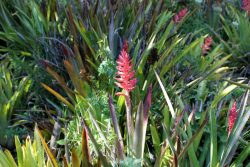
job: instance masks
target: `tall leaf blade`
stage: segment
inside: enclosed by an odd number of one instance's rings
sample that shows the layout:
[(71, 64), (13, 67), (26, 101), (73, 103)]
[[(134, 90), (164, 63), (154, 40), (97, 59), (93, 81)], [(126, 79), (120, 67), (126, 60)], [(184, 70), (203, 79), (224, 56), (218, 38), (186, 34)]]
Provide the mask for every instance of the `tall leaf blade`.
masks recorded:
[(173, 118), (177, 117), (176, 116), (175, 112), (169, 97), (163, 85), (163, 83), (162, 83), (160, 78), (156, 71), (154, 71), (157, 79), (162, 90), (164, 96), (168, 105), (170, 112)]
[(109, 94), (109, 105), (110, 109), (111, 117), (113, 123), (115, 134), (116, 132), (117, 137), (118, 151), (119, 157), (122, 161), (125, 157), (124, 152), (124, 146), (123, 141), (119, 127), (117, 118), (115, 112), (115, 108), (113, 104), (113, 100), (111, 96)]
[(152, 85), (150, 86), (149, 86), (146, 98), (144, 102), (145, 103), (140, 102), (139, 105), (136, 117), (135, 128), (135, 130), (133, 142), (133, 146), (135, 153), (135, 157), (139, 159), (143, 159), (144, 149), (146, 136), (146, 132), (148, 120), (149, 112), (151, 104), (152, 89)]
[(35, 129), (35, 133), (37, 133), (39, 137), (46, 152), (48, 156), (54, 167), (58, 167), (58, 165), (56, 160), (48, 146), (45, 141), (41, 133), (37, 127)]
[(4, 152), (9, 161), (9, 162), (11, 165), (11, 167), (17, 167), (16, 163), (14, 159), (9, 150), (5, 150)]
[(17, 136), (15, 136), (15, 143), (17, 155), (18, 166), (20, 167), (24, 167), (24, 165), (23, 162), (24, 164), (23, 159), (24, 158), (23, 155), (24, 157), (22, 150), (21, 144)]
[(59, 100), (69, 107), (73, 112), (74, 110), (74, 106), (63, 97), (58, 93), (45, 84), (43, 83), (40, 84), (48, 91), (52, 94)]
[(65, 60), (64, 63), (64, 65), (71, 79), (71, 82), (72, 80), (74, 86), (79, 93), (84, 97), (86, 97), (87, 93), (86, 92), (87, 89), (85, 89), (87, 88), (83, 89), (85, 85), (86, 86), (82, 80), (81, 80), (79, 75), (74, 68), (72, 64), (73, 63), (68, 62), (70, 61)]
[(85, 167), (89, 167), (91, 166), (90, 161), (90, 156), (88, 144), (88, 135), (86, 127), (84, 127), (82, 133), (82, 165)]
[[(74, 148), (72, 151), (72, 167), (80, 167), (80, 160), (78, 156), (77, 152)], [(87, 165), (86, 167), (88, 167)]]
[(101, 161), (101, 162), (103, 165), (103, 166), (107, 167), (105, 166), (110, 166), (109, 162), (107, 160), (103, 154), (100, 150), (99, 148), (100, 148), (99, 144), (98, 144), (93, 135), (91, 132), (91, 131), (85, 120), (83, 118), (83, 127), (86, 128), (87, 131), (89, 135), (89, 137), (92, 142), (94, 146)]

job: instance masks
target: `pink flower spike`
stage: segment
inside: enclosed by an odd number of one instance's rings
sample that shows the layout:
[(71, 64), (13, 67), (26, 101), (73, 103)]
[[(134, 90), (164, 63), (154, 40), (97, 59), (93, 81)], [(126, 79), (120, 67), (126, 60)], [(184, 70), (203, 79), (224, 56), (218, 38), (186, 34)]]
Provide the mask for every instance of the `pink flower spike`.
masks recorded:
[[(117, 77), (115, 78), (117, 82), (116, 83), (117, 86), (125, 90), (126, 91), (125, 95), (128, 95), (128, 93), (134, 89), (136, 85), (137, 81), (135, 77), (134, 76), (135, 72), (132, 68), (133, 66), (128, 53), (128, 43), (125, 41), (123, 45), (123, 47), (118, 57), (117, 62)], [(123, 93), (118, 93), (115, 95), (124, 95)]]
[(202, 53), (203, 55), (207, 53), (211, 48), (210, 48), (212, 44), (213, 40), (212, 41), (212, 37), (208, 36), (209, 37), (206, 37), (202, 46)]
[(241, 8), (247, 12), (248, 15), (250, 12), (250, 0), (242, 0), (242, 4)]
[(180, 22), (186, 15), (188, 12), (188, 8), (185, 8), (181, 10), (180, 9), (179, 13), (175, 14), (173, 18), (174, 23), (176, 24)]
[(228, 134), (229, 136), (232, 130), (237, 116), (237, 111), (236, 113), (237, 104), (235, 100), (232, 106), (232, 107), (229, 112), (228, 125)]

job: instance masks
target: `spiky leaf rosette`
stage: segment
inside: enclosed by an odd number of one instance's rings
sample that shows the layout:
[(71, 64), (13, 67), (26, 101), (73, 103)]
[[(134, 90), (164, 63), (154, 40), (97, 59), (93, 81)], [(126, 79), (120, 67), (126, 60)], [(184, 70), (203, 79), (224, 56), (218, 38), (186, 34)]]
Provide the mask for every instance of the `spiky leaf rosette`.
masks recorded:
[[(115, 78), (117, 82), (116, 83), (117, 86), (125, 90), (126, 95), (127, 95), (135, 88), (137, 81), (137, 80), (134, 76), (135, 72), (133, 69), (133, 65), (129, 56), (128, 51), (128, 45), (125, 41), (122, 49), (118, 57), (117, 62), (117, 77)], [(119, 95), (123, 94), (120, 92), (116, 94)]]

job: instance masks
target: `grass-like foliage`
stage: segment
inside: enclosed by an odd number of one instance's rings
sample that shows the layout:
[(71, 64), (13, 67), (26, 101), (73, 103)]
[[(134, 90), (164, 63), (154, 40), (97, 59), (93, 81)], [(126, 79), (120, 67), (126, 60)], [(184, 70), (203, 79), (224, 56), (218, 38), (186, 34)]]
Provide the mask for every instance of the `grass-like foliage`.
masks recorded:
[[(92, 0), (70, 1), (52, 0), (48, 1), (32, 0), (22, 2), (17, 0), (2, 0), (0, 4), (0, 39), (3, 44), (0, 47), (0, 134), (5, 137), (0, 138), (0, 166), (7, 167), (45, 166), (49, 167), (66, 166), (78, 167), (105, 166), (156, 166), (189, 166), (196, 167), (205, 166), (216, 167), (249, 165), (248, 158), (250, 154), (249, 123), (250, 112), (249, 103), (249, 42), (249, 14), (227, 5), (222, 13), (222, 4), (211, 5), (208, 1), (191, 3), (157, 0), (147, 1), (130, 0), (116, 1)], [(8, 128), (14, 127), (32, 129), (30, 136), (24, 142), (15, 136), (15, 151), (6, 145)], [(208, 18), (213, 18), (217, 20), (200, 20), (205, 23), (201, 29), (187, 26), (196, 24), (198, 12), (204, 9), (208, 10), (199, 14), (209, 14)], [(15, 107), (21, 103), (20, 97), (30, 99), (26, 101), (31, 109), (25, 113), (18, 113)], [(25, 118), (26, 122), (16, 121), (16, 117)], [(222, 25), (223, 29), (216, 29), (217, 25)], [(34, 111), (36, 107), (40, 109), (38, 113)], [(8, 137), (13, 140), (13, 134)], [(22, 80), (18, 76), (25, 76)], [(186, 33), (191, 29), (195, 31)]]

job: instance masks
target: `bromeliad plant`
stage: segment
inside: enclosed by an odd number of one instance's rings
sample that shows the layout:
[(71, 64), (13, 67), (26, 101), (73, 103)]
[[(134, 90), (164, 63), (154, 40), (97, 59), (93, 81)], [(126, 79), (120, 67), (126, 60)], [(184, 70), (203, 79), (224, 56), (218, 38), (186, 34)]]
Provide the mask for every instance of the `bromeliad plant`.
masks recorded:
[(62, 165), (64, 166), (81, 167), (79, 166), (89, 167), (91, 166), (90, 161), (89, 151), (88, 144), (88, 133), (85, 126), (82, 132), (81, 148), (79, 152), (77, 150), (73, 149), (68, 157), (65, 155), (62, 162), (56, 159), (46, 142), (37, 126), (36, 125), (34, 132), (34, 138), (33, 140), (29, 137), (26, 139), (24, 144), (22, 145), (18, 137), (16, 135), (15, 140), (15, 144), (17, 156), (17, 158), (16, 156), (17, 162), (15, 161), (14, 157), (9, 150), (5, 150), (5, 151), (0, 150), (0, 166), (7, 167), (26, 167), (30, 166), (39, 167), (43, 166), (44, 167), (58, 167)]
[[(134, 124), (130, 92), (135, 88), (137, 80), (134, 76), (135, 74), (131, 60), (128, 53), (128, 45), (126, 41), (125, 41), (122, 48), (121, 52), (118, 57), (117, 64), (117, 71), (118, 69), (116, 81), (116, 85), (121, 88), (125, 91), (123, 92), (116, 93), (116, 95), (121, 95), (125, 97), (126, 112), (127, 134), (127, 146), (129, 150), (127, 155), (134, 156), (138, 159), (143, 159), (144, 150), (145, 144), (146, 134), (149, 112), (151, 104), (152, 86), (149, 87), (144, 103), (140, 102), (138, 108), (136, 115), (135, 127)], [(121, 159), (123, 160), (124, 154), (122, 149), (123, 147), (121, 136), (120, 134), (114, 109), (111, 96), (109, 98), (109, 103), (113, 124), (115, 128), (115, 131), (118, 137), (118, 146), (120, 154)]]
[(115, 79), (117, 80), (116, 85), (124, 90), (124, 93), (120, 92), (115, 94), (118, 95), (122, 95), (125, 97), (126, 113), (126, 118), (128, 134), (128, 141), (130, 146), (132, 146), (133, 139), (134, 133), (134, 128), (132, 116), (132, 109), (130, 95), (129, 95), (131, 91), (135, 88), (137, 80), (134, 77), (135, 72), (134, 72), (132, 68), (133, 68), (131, 60), (128, 53), (128, 46), (127, 42), (125, 42), (121, 51), (121, 52), (118, 57), (117, 64), (117, 71), (118, 69), (117, 76), (119, 76)]
[[(237, 67), (249, 67), (250, 58), (249, 54), (250, 42), (250, 33), (248, 30), (250, 27), (250, 22), (248, 16), (247, 16), (240, 11), (233, 7), (229, 5), (228, 5), (226, 9), (226, 16), (221, 16), (221, 20), (223, 25), (223, 32), (226, 36), (224, 37), (220, 35), (215, 32), (214, 33), (218, 36), (225, 47), (225, 52), (231, 53), (233, 55), (230, 59), (233, 65)], [(244, 68), (240, 69), (237, 70), (240, 70), (247, 75), (249, 75), (249, 71), (248, 68)]]
[[(241, 106), (236, 117), (236, 103), (234, 103), (230, 112), (228, 119), (225, 119), (224, 115), (222, 106), (226, 103), (225, 97), (238, 87), (235, 85), (226, 86), (228, 83), (220, 84), (218, 91), (211, 102), (206, 107), (206, 99), (210, 93), (206, 91), (207, 87), (206, 82), (201, 82), (197, 94), (202, 101), (198, 106), (191, 107), (189, 103), (177, 94), (175, 94), (176, 98), (170, 98), (158, 74), (156, 72), (155, 74), (162, 90), (166, 103), (166, 107), (163, 108), (162, 112), (164, 118), (162, 122), (163, 132), (163, 136), (166, 136), (165, 141), (161, 141), (161, 138), (155, 132), (157, 128), (152, 124), (151, 130), (154, 135), (153, 141), (155, 150), (159, 149), (157, 147), (160, 143), (164, 143), (161, 148), (156, 159), (155, 166), (173, 165), (176, 166), (212, 166), (210, 167), (219, 166), (223, 167), (223, 166), (231, 164), (238, 165), (243, 164), (249, 154), (247, 150), (249, 147), (248, 143), (245, 143), (245, 150), (237, 150), (238, 145), (243, 143), (240, 136), (245, 133), (243, 127), (247, 124), (246, 120), (250, 117), (250, 111), (246, 101), (249, 97), (249, 89), (243, 96)], [(227, 133), (227, 128), (224, 129), (220, 122), (224, 122), (222, 124), (228, 125), (228, 129), (232, 129), (231, 133)], [(240, 152), (240, 156), (236, 156), (236, 150)], [(216, 126), (219, 126), (223, 129), (218, 130)], [(245, 130), (249, 130), (246, 126)]]

